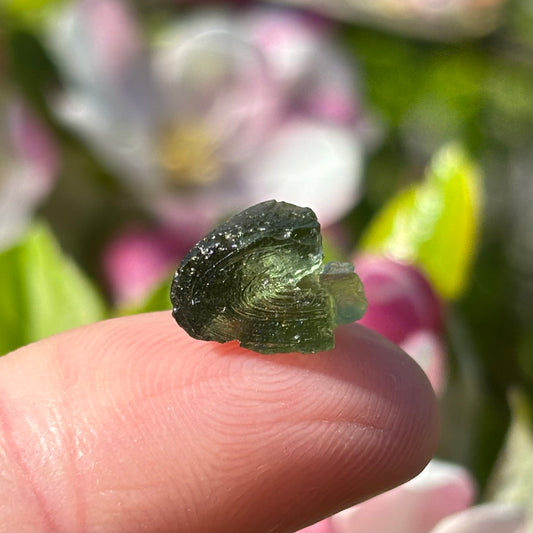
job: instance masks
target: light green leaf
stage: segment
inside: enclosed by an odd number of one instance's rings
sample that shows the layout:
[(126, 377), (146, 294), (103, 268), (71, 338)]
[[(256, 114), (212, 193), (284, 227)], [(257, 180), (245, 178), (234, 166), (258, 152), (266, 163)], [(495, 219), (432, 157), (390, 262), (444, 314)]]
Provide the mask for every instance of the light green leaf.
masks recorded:
[(531, 496), (533, 492), (533, 428), (532, 419), (533, 415), (530, 399), (522, 392), (514, 389), (509, 396), (509, 401), (511, 409), (511, 422), (506, 439), (490, 481), (487, 492), (487, 500), (524, 506), (527, 511), (527, 521), (528, 527), (523, 531), (533, 531), (533, 508), (531, 504)]
[(0, 253), (0, 279), (2, 279), (2, 292), (0, 300), (0, 355), (23, 345), (64, 330), (99, 320), (105, 317), (105, 308), (102, 299), (89, 281), (74, 263), (62, 253), (51, 232), (44, 225), (37, 225), (30, 229), (24, 238), (15, 246)]
[(398, 194), (372, 220), (361, 241), (361, 250), (386, 254), (396, 259), (410, 261), (425, 270), (435, 287), (444, 298), (455, 298), (463, 291), (467, 283), (478, 238), (482, 195), (480, 171), (459, 145), (451, 144), (440, 150), (434, 157), (426, 173), (424, 181)]
[(47, 16), (48, 17), (53, 10), (62, 4), (66, 4), (67, 0), (3, 0), (3, 8), (8, 15), (27, 24), (41, 25)]

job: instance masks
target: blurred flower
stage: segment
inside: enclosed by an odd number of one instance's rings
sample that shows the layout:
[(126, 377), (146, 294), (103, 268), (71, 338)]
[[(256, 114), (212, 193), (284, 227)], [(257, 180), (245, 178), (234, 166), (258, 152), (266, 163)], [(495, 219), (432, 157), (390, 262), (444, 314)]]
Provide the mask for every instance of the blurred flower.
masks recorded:
[(521, 533), (525, 517), (524, 510), (518, 506), (491, 503), (472, 507), (476, 491), (473, 479), (467, 470), (458, 465), (433, 459), (419, 475), (406, 483), (303, 529), (298, 533), (502, 533)]
[(53, 24), (50, 38), (55, 57), (69, 87), (55, 101), (55, 109), (66, 122), (79, 131), (114, 171), (163, 222), (179, 227), (192, 221), (198, 238), (221, 216), (273, 197), (313, 208), (324, 226), (332, 223), (354, 206), (360, 191), (362, 153), (360, 104), (355, 85), (353, 65), (333, 46), (325, 25), (297, 13), (280, 10), (249, 10), (238, 12), (201, 10), (161, 30), (147, 51), (127, 6), (116, 0), (87, 0), (75, 3)]
[(53, 140), (41, 122), (19, 101), (0, 101), (0, 251), (14, 243), (24, 231), (34, 211), (47, 195), (54, 184), (58, 167), (58, 154)]
[(156, 228), (132, 227), (124, 230), (114, 237), (104, 250), (103, 255), (103, 274), (113, 300), (118, 306), (131, 305), (142, 301), (164, 276), (168, 275), (172, 268), (177, 266), (177, 258), (182, 258), (194, 243), (178, 237), (175, 232), (164, 228)]
[(526, 517), (525, 509), (519, 505), (496, 503), (488, 503), (470, 508), (445, 518), (430, 533), (526, 533)]
[(355, 258), (356, 271), (363, 282), (369, 304), (369, 308), (360, 322), (366, 326), (380, 333), (395, 343), (400, 343), (413, 333), (420, 330), (427, 330), (437, 334), (441, 334), (442, 322), (442, 310), (440, 301), (426, 278), (415, 266), (405, 262), (400, 262), (381, 256), (364, 255)]
[(494, 29), (502, 18), (501, 13), (503, 5), (507, 0), (378, 0), (371, 2), (361, 0), (352, 0), (348, 2), (341, 0), (332, 0), (325, 2), (318, 0), (282, 0), (282, 3), (294, 4), (321, 12), (334, 17), (362, 22), (398, 31), (410, 35), (422, 36), (428, 38), (449, 40), (473, 36), (482, 35)]
[[(366, 501), (338, 513), (329, 518), (329, 533), (427, 533), (443, 518), (467, 508), (472, 504), (475, 496), (475, 486), (472, 478), (466, 469), (454, 464), (433, 459), (418, 476), (403, 484)], [(306, 528), (302, 532), (308, 533)]]
[(415, 266), (405, 262), (399, 262), (382, 256), (362, 255), (355, 258), (356, 271), (363, 282), (369, 306), (365, 314), (359, 323), (376, 331), (402, 347), (421, 366), (428, 376), (436, 392), (441, 393), (446, 380), (446, 354), (442, 338), (442, 304), (426, 277)]
[(424, 371), (437, 394), (442, 394), (447, 380), (446, 349), (443, 341), (441, 337), (430, 331), (422, 329), (411, 334), (400, 344), (401, 348), (415, 360)]
[(340, 513), (334, 516), (332, 520), (336, 531), (354, 533), (371, 531), (377, 533), (391, 532), (400, 533), (420, 533), (427, 532), (443, 518), (453, 513), (464, 510), (472, 504), (475, 496), (475, 488), (473, 480), (468, 471), (457, 465), (433, 459), (420, 474), (406, 483)]

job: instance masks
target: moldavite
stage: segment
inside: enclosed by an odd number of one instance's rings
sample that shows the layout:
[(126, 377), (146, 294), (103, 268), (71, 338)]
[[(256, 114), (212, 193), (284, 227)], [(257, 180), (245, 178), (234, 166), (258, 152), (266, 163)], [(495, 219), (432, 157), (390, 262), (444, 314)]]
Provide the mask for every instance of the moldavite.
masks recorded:
[(175, 320), (191, 336), (198, 339), (222, 342), (238, 340), (243, 347), (265, 354), (291, 352), (312, 353), (334, 348), (334, 327), (362, 318), (367, 306), (362, 284), (352, 264), (333, 262), (323, 265), (322, 241), (317, 217), (312, 210), (287, 203), (270, 200), (251, 207), (237, 214), (217, 227), (196, 244), (185, 257), (174, 275), (170, 296)]

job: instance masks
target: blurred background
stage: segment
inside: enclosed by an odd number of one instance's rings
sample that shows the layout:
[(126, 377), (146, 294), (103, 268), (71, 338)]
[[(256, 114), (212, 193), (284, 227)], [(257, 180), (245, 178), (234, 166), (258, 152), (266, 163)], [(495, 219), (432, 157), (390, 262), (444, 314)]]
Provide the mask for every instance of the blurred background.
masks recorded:
[[(430, 531), (448, 516), (482, 510), (492, 531), (532, 531), (533, 447), (532, 416), (533, 356), (533, 4), (527, 0), (330, 0), (291, 0), (275, 3), (88, 0), (0, 0), (0, 348), (2, 354), (58, 331), (113, 316), (170, 308), (168, 293), (172, 274), (187, 250), (218, 222), (251, 205), (271, 198), (313, 208), (323, 228), (325, 259), (353, 260), (365, 285), (370, 307), (362, 322), (402, 346), (424, 368), (442, 403), (443, 431), (433, 478), (416, 486), (427, 497), (407, 506), (399, 489), (388, 499), (319, 524), (320, 531)], [(389, 524), (383, 523), (382, 506), (402, 512)], [(443, 493), (450, 505), (442, 507)]]

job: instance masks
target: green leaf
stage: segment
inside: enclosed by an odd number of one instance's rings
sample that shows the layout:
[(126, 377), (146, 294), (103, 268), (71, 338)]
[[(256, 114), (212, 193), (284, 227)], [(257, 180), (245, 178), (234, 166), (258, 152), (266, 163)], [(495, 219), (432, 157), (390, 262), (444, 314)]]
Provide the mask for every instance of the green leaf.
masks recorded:
[(385, 254), (399, 260), (411, 261), (425, 270), (441, 297), (452, 299), (461, 294), (467, 283), (478, 238), (482, 195), (480, 172), (459, 145), (451, 144), (440, 150), (434, 157), (426, 173), (424, 181), (398, 194), (374, 217), (362, 238), (361, 249), (369, 252)]
[(50, 16), (50, 12), (56, 7), (66, 3), (68, 0), (3, 0), (2, 8), (6, 12), (8, 16), (12, 17), (17, 21), (32, 25), (41, 25), (47, 16)]
[(523, 391), (516, 389), (511, 391), (509, 398), (511, 410), (511, 422), (504, 445), (497, 462), (487, 489), (487, 500), (512, 504), (523, 505), (527, 511), (527, 526), (523, 531), (533, 531), (533, 508), (531, 504), (531, 494), (533, 494), (533, 430), (531, 400)]
[(64, 330), (99, 320), (105, 317), (105, 309), (103, 301), (93, 286), (75, 264), (62, 253), (51, 232), (44, 225), (36, 225), (29, 230), (23, 240), (13, 247), (0, 253), (0, 279), (2, 279), (2, 295), (0, 299), (0, 355), (24, 345)]

